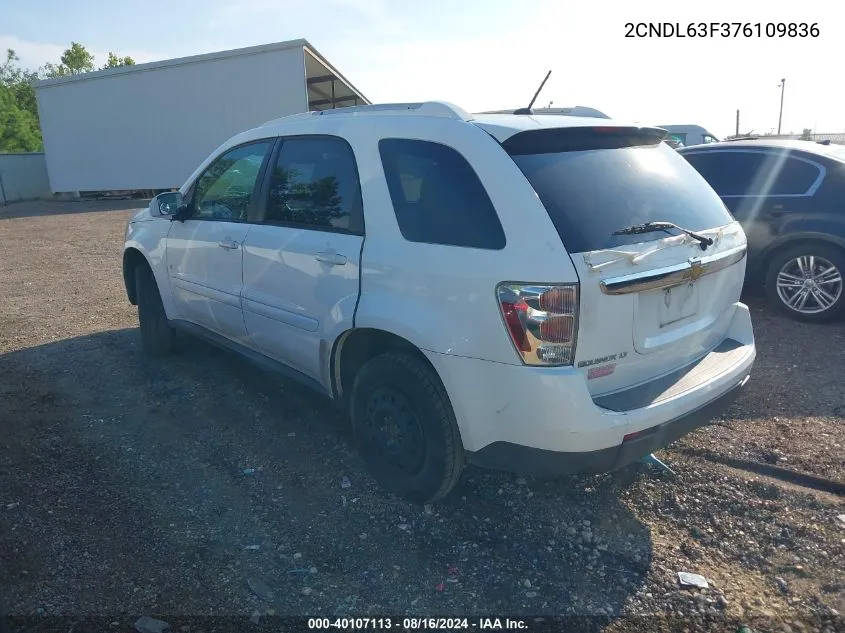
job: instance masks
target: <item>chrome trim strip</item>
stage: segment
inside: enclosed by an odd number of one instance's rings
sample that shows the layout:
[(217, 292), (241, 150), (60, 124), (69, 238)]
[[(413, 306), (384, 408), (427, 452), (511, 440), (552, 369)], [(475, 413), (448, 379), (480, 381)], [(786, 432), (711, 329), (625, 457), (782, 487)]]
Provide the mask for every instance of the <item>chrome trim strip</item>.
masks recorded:
[(746, 254), (747, 247), (743, 245), (717, 254), (690, 259), (682, 264), (606, 279), (600, 282), (600, 286), (603, 293), (609, 295), (618, 295), (672, 287), (694, 281), (701, 277), (724, 269), (742, 260)]

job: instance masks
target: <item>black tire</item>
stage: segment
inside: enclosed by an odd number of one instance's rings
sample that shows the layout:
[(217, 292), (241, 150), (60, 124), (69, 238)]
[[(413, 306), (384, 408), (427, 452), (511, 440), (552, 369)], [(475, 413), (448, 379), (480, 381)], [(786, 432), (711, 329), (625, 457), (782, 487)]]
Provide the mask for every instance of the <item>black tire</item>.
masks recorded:
[[(845, 311), (845, 286), (843, 286), (843, 275), (845, 275), (845, 253), (836, 247), (820, 242), (806, 242), (775, 253), (769, 262), (766, 273), (765, 284), (765, 291), (768, 302), (787, 316), (800, 321), (817, 323), (826, 322), (840, 317)], [(814, 257), (814, 271), (820, 270), (822, 265), (835, 267), (839, 274), (825, 276), (826, 281), (811, 287), (809, 297), (801, 310), (791, 306), (785, 301), (799, 289), (778, 288), (778, 276), (784, 272), (801, 278), (801, 272), (797, 265), (799, 258), (807, 258)], [(818, 292), (819, 287), (835, 299), (828, 307), (817, 301), (813, 292)], [(803, 269), (808, 270), (809, 259), (805, 259)], [(829, 279), (835, 279), (839, 279), (838, 283), (829, 283)], [(825, 297), (825, 303), (829, 300)]]
[(355, 378), (350, 405), (354, 434), (363, 458), (374, 478), (386, 489), (407, 500), (417, 503), (429, 503), (446, 496), (457, 484), (465, 463), (465, 456), (456, 420), (448, 396), (437, 375), (420, 359), (399, 350), (379, 355), (366, 362)]
[(144, 352), (156, 357), (166, 356), (174, 350), (174, 333), (167, 319), (155, 278), (150, 268), (146, 265), (138, 265), (135, 271), (137, 304), (142, 345)]

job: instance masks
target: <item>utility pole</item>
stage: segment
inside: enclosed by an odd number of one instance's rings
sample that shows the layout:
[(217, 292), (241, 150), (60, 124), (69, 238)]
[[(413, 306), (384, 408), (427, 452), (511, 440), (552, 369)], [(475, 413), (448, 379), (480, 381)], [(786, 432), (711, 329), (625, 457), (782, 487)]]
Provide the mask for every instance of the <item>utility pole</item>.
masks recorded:
[(786, 79), (782, 78), (779, 86), (781, 89), (781, 93), (780, 108), (778, 128), (778, 135), (782, 134), (781, 133), (782, 114), (783, 110), (783, 105), (785, 86)]
[(740, 127), (740, 111), (741, 110), (737, 109), (736, 114), (736, 126), (735, 135), (738, 137), (740, 133), (739, 131)]

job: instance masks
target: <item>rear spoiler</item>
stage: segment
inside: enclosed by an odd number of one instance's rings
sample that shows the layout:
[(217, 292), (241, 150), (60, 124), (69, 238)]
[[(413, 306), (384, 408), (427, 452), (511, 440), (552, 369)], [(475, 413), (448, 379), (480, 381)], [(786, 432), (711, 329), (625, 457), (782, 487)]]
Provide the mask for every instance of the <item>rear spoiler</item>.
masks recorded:
[(668, 132), (662, 128), (622, 126), (591, 126), (581, 127), (542, 128), (520, 132), (512, 136), (502, 143), (503, 148), (511, 155), (539, 154), (604, 149), (615, 149), (629, 147), (657, 145), (668, 137)]

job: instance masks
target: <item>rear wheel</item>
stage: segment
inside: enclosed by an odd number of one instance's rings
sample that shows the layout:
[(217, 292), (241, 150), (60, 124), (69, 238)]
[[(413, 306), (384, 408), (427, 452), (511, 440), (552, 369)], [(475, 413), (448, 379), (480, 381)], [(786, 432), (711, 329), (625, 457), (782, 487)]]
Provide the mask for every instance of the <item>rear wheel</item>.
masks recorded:
[(806, 243), (775, 254), (769, 264), (766, 277), (766, 294), (770, 303), (792, 318), (808, 322), (825, 322), (840, 316), (845, 310), (845, 292), (843, 292), (843, 273), (845, 273), (845, 254), (835, 247), (820, 243)]
[(363, 458), (374, 477), (383, 487), (412, 502), (428, 503), (446, 496), (458, 482), (465, 462), (463, 447), (454, 414), (446, 392), (435, 373), (422, 360), (403, 352), (386, 352), (367, 361), (356, 376), (351, 397), (351, 414), (355, 437)]
[(153, 356), (165, 356), (173, 351), (174, 343), (174, 332), (170, 326), (164, 310), (161, 298), (153, 273), (147, 265), (140, 265), (135, 269), (138, 312), (143, 351)]

